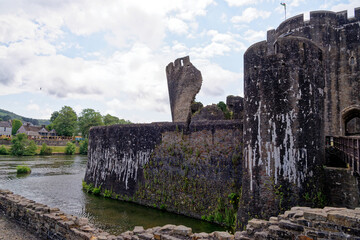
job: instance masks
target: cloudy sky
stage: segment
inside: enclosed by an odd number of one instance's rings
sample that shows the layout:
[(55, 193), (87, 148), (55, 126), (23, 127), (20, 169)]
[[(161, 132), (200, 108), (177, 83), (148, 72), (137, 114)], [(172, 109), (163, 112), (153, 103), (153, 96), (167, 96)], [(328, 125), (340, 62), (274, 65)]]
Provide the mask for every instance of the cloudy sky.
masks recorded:
[[(284, 10), (279, 1), (270, 0), (95, 0), (0, 0), (0, 108), (31, 118), (50, 118), (51, 113), (65, 105), (70, 106), (79, 114), (83, 108), (92, 108), (103, 114), (110, 114), (136, 122), (171, 121), (165, 66), (177, 58), (189, 55), (192, 62), (202, 73), (203, 84), (197, 100), (207, 104), (225, 101), (227, 95), (243, 95), (243, 54), (248, 47), (258, 41), (265, 40), (266, 31), (277, 27), (284, 19)], [(354, 15), (353, 9), (360, 6), (360, 0), (326, 0), (290, 0), (286, 1), (288, 18), (303, 12), (308, 19), (310, 10), (331, 10), (335, 11), (348, 10), (349, 18)]]

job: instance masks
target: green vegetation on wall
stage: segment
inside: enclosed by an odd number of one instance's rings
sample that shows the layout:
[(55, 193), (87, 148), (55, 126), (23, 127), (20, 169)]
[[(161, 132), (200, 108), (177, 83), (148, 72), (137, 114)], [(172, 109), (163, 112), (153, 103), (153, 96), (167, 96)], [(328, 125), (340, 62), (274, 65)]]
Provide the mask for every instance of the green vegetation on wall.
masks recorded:
[(196, 138), (183, 134), (178, 128), (173, 132), (164, 134), (162, 143), (156, 149), (153, 153), (150, 161), (145, 166), (143, 171), (144, 175), (144, 182), (140, 185), (135, 194), (131, 199), (125, 196), (120, 196), (120, 199), (129, 200), (157, 208), (187, 215), (228, 226), (229, 228), (234, 228), (236, 221), (236, 215), (239, 203), (239, 194), (241, 187), (241, 151), (240, 142), (235, 142), (228, 140), (229, 134), (234, 134), (235, 130), (217, 130), (213, 136), (210, 130), (192, 133), (197, 135), (196, 141), (190, 140)]

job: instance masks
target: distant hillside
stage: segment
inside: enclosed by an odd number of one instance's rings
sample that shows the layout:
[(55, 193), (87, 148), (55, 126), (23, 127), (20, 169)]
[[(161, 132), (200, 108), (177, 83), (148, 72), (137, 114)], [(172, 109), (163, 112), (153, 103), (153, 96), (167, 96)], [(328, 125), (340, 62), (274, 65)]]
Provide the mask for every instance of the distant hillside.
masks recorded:
[(30, 122), (35, 125), (49, 125), (50, 123), (50, 121), (49, 120), (41, 119), (37, 119), (27, 118), (16, 114), (2, 109), (0, 109), (0, 118), (4, 121), (6, 121), (12, 119), (18, 119), (22, 121), (23, 122)]

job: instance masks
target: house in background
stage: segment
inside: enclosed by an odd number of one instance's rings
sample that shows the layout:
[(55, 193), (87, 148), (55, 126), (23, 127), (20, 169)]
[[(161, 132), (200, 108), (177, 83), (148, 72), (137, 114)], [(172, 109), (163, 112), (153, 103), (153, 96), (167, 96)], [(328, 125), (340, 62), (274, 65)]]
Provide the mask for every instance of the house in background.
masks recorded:
[(29, 123), (25, 123), (18, 129), (17, 134), (20, 133), (24, 133), (29, 136), (28, 137), (28, 138), (35, 139), (47, 138), (49, 135), (49, 133), (45, 127), (45, 125), (41, 126), (35, 126)]
[(11, 137), (12, 131), (12, 125), (10, 121), (0, 121), (0, 138)]

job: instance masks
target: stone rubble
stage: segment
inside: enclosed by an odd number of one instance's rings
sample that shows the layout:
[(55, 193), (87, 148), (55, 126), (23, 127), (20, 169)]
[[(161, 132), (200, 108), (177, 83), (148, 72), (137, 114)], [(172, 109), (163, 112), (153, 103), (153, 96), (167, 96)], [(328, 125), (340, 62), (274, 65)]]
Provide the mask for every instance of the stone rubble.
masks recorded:
[(178, 226), (169, 224), (161, 227), (156, 227), (145, 229), (141, 226), (136, 226), (133, 231), (127, 231), (117, 236), (112, 235), (102, 230), (97, 228), (87, 221), (88, 219), (66, 214), (57, 208), (52, 208), (15, 194), (7, 190), (0, 190), (0, 210), (4, 211), (8, 218), (12, 218), (27, 229), (43, 239), (66, 239), (73, 240), (77, 239), (92, 240), (201, 240), (205, 239), (212, 240), (245, 240), (256, 239), (260, 240), (271, 239), (296, 239), (300, 240), (331, 239), (345, 239), (360, 240), (360, 208), (353, 209), (329, 207), (323, 209), (319, 209), (304, 207), (294, 207), (290, 210), (276, 217), (271, 217), (269, 221), (257, 219), (251, 219), (243, 232), (237, 232), (233, 235), (227, 232), (216, 231), (212, 233), (193, 233), (191, 228), (180, 225)]

